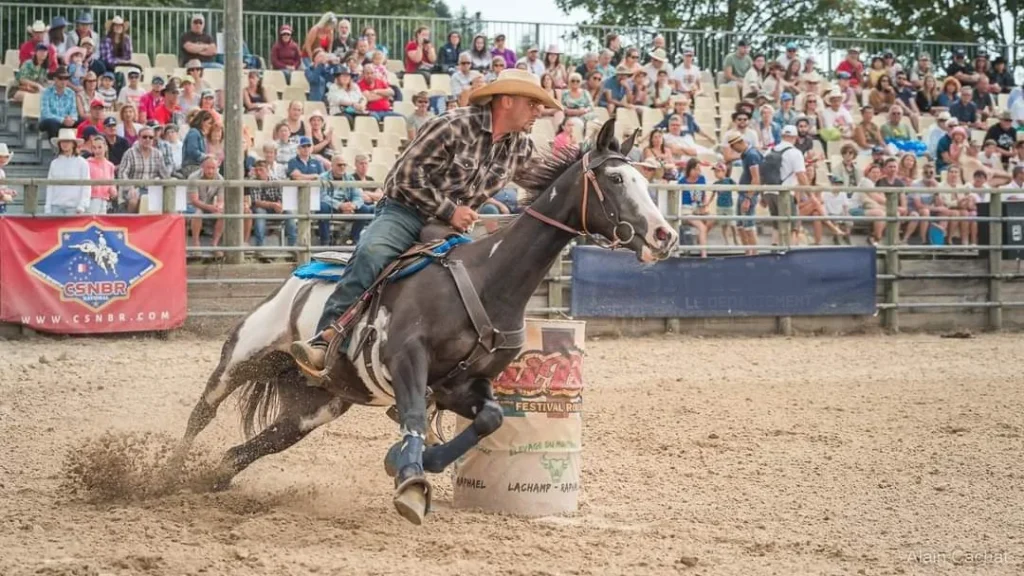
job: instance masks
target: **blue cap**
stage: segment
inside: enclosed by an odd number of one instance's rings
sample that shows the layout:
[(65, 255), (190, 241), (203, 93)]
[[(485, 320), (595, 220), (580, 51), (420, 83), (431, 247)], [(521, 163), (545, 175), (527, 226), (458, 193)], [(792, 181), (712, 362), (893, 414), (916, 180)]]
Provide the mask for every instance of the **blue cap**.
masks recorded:
[(312, 142), (310, 138), (305, 136), (302, 136), (298, 138), (298, 147), (312, 146)]
[(99, 131), (95, 126), (88, 126), (83, 132), (83, 139), (88, 140), (95, 136), (101, 135)]
[(953, 53), (955, 57), (963, 56), (965, 55), (965, 51), (961, 48), (956, 48)]
[(101, 77), (105, 78), (109, 78), (113, 80), (116, 79), (114, 73), (107, 71)]
[(152, 84), (157, 84), (164, 85), (165, 83), (164, 79), (160, 76), (154, 76), (151, 81)]
[(793, 96), (792, 94), (788, 92), (784, 92), (781, 96), (781, 101), (791, 101), (793, 100)]
[(798, 45), (794, 42), (787, 42), (785, 46), (786, 50), (796, 50)]
[(873, 154), (881, 154), (886, 153), (886, 149), (883, 147), (879, 145), (875, 145), (871, 150), (872, 155)]
[(851, 75), (847, 72), (843, 71), (839, 71), (841, 72), (838, 72), (837, 77), (840, 79), (850, 79)]
[(117, 125), (117, 119), (111, 116), (112, 117), (107, 117), (103, 122), (103, 126), (108, 127)]
[(44, 43), (40, 43), (36, 44), (35, 49), (37, 51), (43, 50), (44, 51), (48, 51), (49, 49), (48, 45)]
[(51, 23), (50, 28), (57, 28), (66, 27), (67, 23), (66, 19), (62, 16), (57, 16), (52, 19)]

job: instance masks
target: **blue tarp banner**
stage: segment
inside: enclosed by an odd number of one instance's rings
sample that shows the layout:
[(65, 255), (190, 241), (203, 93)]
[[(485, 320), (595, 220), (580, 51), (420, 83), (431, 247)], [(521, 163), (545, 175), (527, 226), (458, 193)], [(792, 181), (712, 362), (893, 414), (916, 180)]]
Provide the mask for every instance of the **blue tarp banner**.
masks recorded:
[(614, 251), (593, 247), (578, 247), (573, 250), (573, 264), (570, 314), (575, 317), (661, 318), (753, 316), (848, 315), (873, 315), (876, 311), (876, 250), (872, 247), (857, 247), (838, 249), (801, 249), (782, 254), (701, 259), (671, 259), (651, 265), (640, 263), (632, 252)]

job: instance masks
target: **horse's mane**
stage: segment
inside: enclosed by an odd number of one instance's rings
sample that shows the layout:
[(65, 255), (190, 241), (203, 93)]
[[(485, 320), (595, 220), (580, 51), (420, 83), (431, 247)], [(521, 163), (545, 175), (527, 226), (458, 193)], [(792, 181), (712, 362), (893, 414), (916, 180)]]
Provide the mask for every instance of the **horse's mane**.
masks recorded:
[(555, 153), (544, 154), (539, 167), (535, 167), (516, 180), (516, 184), (524, 189), (525, 195), (518, 200), (521, 205), (529, 205), (539, 197), (549, 190), (551, 186), (558, 178), (579, 161), (590, 148), (589, 143), (583, 146), (576, 146), (562, 149)]

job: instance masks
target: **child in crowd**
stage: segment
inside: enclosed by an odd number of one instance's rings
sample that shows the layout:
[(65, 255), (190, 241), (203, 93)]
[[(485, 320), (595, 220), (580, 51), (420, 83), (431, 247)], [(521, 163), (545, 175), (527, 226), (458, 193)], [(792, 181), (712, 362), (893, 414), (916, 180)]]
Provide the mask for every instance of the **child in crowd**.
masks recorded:
[[(833, 235), (833, 243), (838, 244), (841, 242), (849, 245), (851, 243), (850, 238), (850, 234), (852, 230), (852, 221), (843, 219), (843, 217), (849, 217), (851, 203), (850, 198), (845, 191), (835, 187), (828, 187), (822, 193), (822, 202), (827, 216), (834, 218), (833, 222), (837, 226), (846, 234), (843, 236)], [(843, 180), (836, 176), (829, 176), (831, 182), (834, 186), (843, 185)]]
[(140, 77), (140, 71), (133, 69), (127, 73), (127, 84), (121, 90), (117, 99), (117, 105), (118, 109), (127, 104), (132, 104), (135, 108), (139, 107), (141, 98), (147, 91), (139, 87)]
[(106, 113), (113, 113), (115, 104), (118, 96), (114, 86), (115, 77), (113, 73), (108, 71), (103, 74), (100, 78), (99, 85), (97, 92), (104, 102), (104, 108)]
[[(716, 215), (731, 217), (736, 215), (734, 196), (733, 191), (717, 190), (716, 209)], [(725, 220), (720, 222), (722, 227), (723, 240), (726, 245), (730, 244), (729, 238), (731, 233), (732, 244), (740, 245), (737, 233), (736, 220)], [(727, 168), (724, 163), (719, 162), (714, 165), (713, 170), (716, 185), (735, 185), (736, 183), (728, 174)], [(711, 221), (709, 229), (714, 227), (719, 222)]]
[[(16, 191), (8, 187), (0, 186), (0, 214), (7, 213), (7, 204), (12, 201), (16, 195)], [(3, 167), (7, 165), (12, 158), (12, 154), (5, 143), (0, 143), (0, 180), (6, 179), (6, 175)]]
[(70, 79), (70, 86), (76, 93), (81, 90), (83, 78), (88, 70), (84, 63), (85, 54), (85, 50), (79, 47), (75, 47), (68, 50), (65, 55), (65, 59)]

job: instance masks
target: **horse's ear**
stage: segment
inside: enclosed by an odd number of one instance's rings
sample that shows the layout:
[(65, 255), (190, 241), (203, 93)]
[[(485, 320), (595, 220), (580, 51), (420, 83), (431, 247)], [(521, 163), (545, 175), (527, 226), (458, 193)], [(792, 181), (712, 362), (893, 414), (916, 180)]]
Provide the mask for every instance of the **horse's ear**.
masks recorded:
[(611, 148), (615, 132), (615, 118), (611, 116), (602, 126), (598, 134), (597, 139), (595, 144), (595, 148), (600, 151), (605, 151)]
[(639, 137), (640, 129), (635, 129), (622, 143), (620, 146), (620, 153), (624, 156), (628, 156), (630, 152), (634, 146), (636, 138)]

